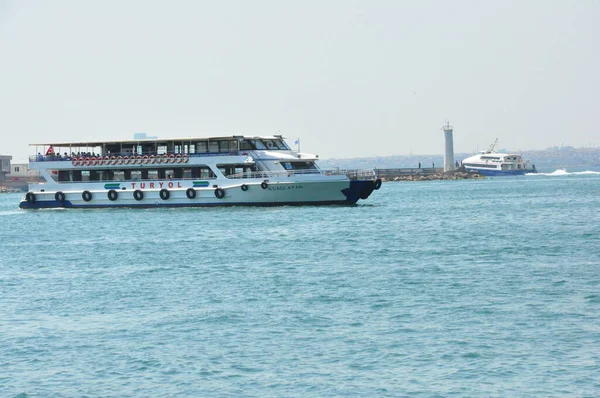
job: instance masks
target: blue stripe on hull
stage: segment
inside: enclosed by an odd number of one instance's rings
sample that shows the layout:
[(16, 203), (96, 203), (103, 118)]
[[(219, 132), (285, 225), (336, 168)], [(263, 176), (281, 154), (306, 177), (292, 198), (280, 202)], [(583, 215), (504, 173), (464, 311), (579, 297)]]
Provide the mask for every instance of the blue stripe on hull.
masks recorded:
[(299, 206), (322, 205), (354, 205), (357, 203), (346, 200), (336, 200), (334, 201), (313, 201), (291, 202), (266, 202), (262, 203), (244, 202), (205, 203), (170, 203), (148, 204), (112, 204), (100, 205), (90, 204), (74, 205), (68, 201), (61, 203), (54, 201), (41, 201), (31, 204), (24, 201), (18, 206), (22, 209), (43, 209), (66, 208), (88, 209), (109, 208), (158, 208), (181, 207), (207, 207), (230, 206), (245, 206), (262, 207), (285, 206)]
[(505, 171), (499, 170), (483, 169), (479, 169), (467, 168), (467, 171), (476, 171), (485, 176), (508, 176), (523, 175), (529, 173), (535, 173), (535, 171), (533, 170), (509, 170)]

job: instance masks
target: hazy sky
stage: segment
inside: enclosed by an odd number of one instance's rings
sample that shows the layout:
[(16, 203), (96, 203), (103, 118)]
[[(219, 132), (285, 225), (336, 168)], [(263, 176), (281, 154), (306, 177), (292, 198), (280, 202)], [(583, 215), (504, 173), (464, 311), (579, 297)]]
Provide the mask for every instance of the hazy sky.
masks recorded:
[(312, 0), (292, 1), (0, 1), (0, 154), (14, 155), (13, 162), (23, 161), (33, 152), (28, 143), (77, 140), (130, 139), (136, 131), (164, 137), (222, 134), (284, 134), (290, 144), (300, 136), (302, 151), (320, 154), (321, 158), (408, 154), (435, 154), (444, 152), (441, 126), (447, 117), (455, 128), (455, 152), (468, 152), (488, 146), (498, 136), (502, 147), (515, 150), (539, 149), (554, 145), (600, 145), (600, 0), (547, 1), (441, 1), (384, 1)]

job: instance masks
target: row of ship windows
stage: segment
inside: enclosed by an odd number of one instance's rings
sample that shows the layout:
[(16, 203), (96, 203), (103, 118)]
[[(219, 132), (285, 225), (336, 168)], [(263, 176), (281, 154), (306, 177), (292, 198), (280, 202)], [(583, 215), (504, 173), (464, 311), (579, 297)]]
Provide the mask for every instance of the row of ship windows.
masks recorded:
[[(207, 166), (202, 167), (180, 168), (167, 169), (169, 168), (141, 170), (137, 169), (111, 170), (61, 170), (51, 171), (50, 174), (55, 181), (60, 182), (78, 182), (101, 181), (149, 180), (201, 178), (204, 179), (215, 179), (217, 175)], [(218, 168), (226, 177), (243, 173), (256, 171), (255, 166), (237, 165), (218, 166)]]
[(481, 168), (491, 168), (496, 169), (498, 165), (494, 164), (490, 165), (491, 164), (478, 164), (468, 163), (464, 163), (464, 166), (470, 167)]
[[(472, 167), (476, 168), (480, 168), (497, 169), (497, 164), (481, 164), (465, 163), (464, 166)], [(502, 170), (513, 170), (515, 169), (508, 164), (502, 164), (501, 167)], [(521, 164), (517, 164), (517, 168), (516, 169), (520, 170), (521, 168)]]

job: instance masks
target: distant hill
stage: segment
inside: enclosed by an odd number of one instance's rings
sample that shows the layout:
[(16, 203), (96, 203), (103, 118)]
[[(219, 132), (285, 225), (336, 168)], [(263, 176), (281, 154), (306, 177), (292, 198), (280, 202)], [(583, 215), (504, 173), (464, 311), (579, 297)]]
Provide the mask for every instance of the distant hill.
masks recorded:
[[(558, 147), (553, 147), (545, 150), (525, 151), (513, 151), (505, 149), (498, 150), (498, 152), (506, 152), (521, 153), (525, 159), (529, 159), (539, 171), (548, 172), (563, 168), (571, 171), (587, 169), (594, 170), (600, 170), (600, 147), (590, 148)], [(320, 167), (324, 169), (359, 169), (390, 168), (407, 168), (417, 167), (420, 162), (422, 167), (443, 167), (443, 155), (400, 155), (381, 157), (349, 158), (345, 159), (324, 159), (320, 161)], [(455, 153), (455, 159), (459, 161), (473, 155), (472, 153)]]

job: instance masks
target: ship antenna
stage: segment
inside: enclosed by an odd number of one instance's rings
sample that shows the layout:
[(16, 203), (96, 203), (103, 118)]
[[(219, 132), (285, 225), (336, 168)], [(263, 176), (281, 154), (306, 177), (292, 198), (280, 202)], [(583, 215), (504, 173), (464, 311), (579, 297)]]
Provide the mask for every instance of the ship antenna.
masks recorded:
[(498, 143), (498, 138), (495, 139), (495, 140), (490, 146), (488, 150), (488, 154), (489, 153), (495, 152), (495, 149)]

